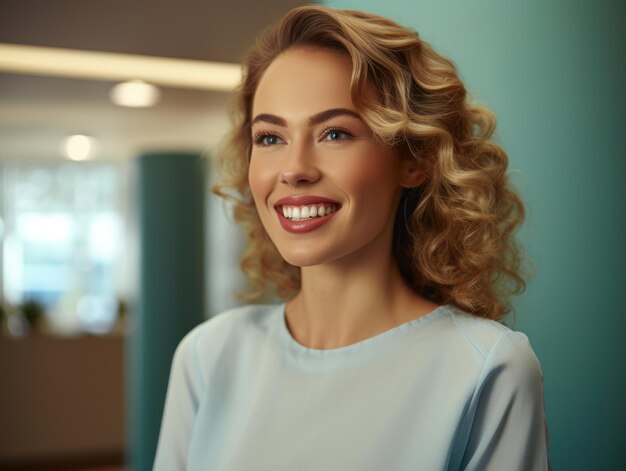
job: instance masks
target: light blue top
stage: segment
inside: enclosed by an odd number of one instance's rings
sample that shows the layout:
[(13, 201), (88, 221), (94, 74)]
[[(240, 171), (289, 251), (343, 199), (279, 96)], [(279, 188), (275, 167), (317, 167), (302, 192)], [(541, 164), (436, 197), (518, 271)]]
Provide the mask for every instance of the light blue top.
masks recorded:
[(310, 349), (296, 342), (285, 325), (284, 306), (244, 306), (219, 315), (196, 327), (183, 339), (175, 353), (154, 469), (158, 471), (196, 470), (257, 471), (361, 471), (430, 470), (525, 471), (548, 470), (548, 440), (543, 401), (542, 370), (526, 336), (496, 322), (471, 316), (451, 306), (442, 306), (427, 315), (394, 328), (376, 336), (345, 347), (328, 350)]

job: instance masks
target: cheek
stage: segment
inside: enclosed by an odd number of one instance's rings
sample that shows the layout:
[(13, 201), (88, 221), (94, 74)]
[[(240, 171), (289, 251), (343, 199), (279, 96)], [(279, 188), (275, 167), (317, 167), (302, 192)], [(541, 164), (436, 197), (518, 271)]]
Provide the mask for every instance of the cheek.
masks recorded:
[(248, 172), (248, 184), (252, 193), (252, 194), (256, 201), (256, 194), (258, 190), (258, 175), (255, 169), (255, 168), (254, 164), (250, 163), (249, 165)]
[(260, 165), (259, 164), (257, 159), (251, 159), (248, 171), (248, 183), (256, 204), (258, 205), (266, 199), (269, 193), (270, 183), (271, 178), (267, 169)]
[(393, 198), (398, 188), (398, 171), (394, 156), (386, 155), (369, 155), (365, 157), (361, 155), (354, 164), (345, 166), (341, 171), (341, 179), (344, 184), (344, 188), (346, 192), (361, 200), (382, 205), (387, 205)]

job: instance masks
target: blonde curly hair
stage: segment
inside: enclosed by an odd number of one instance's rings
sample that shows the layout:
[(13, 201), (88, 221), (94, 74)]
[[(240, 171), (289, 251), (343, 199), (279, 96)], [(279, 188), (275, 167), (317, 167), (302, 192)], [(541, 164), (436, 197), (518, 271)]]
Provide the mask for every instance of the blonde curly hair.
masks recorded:
[[(243, 79), (236, 93), (233, 129), (219, 152), (223, 180), (212, 188), (215, 193), (233, 202), (235, 219), (247, 229), (249, 243), (242, 259), (242, 267), (252, 284), (252, 291), (246, 295), (247, 300), (262, 297), (271, 285), (281, 297), (288, 299), (300, 290), (300, 270), (282, 259), (260, 222), (248, 183), (248, 168), (251, 151), (251, 114), (254, 95), (264, 71), (279, 54), (294, 47), (324, 48), (349, 56), (352, 62), (351, 94), (354, 105), (376, 136), (387, 144), (398, 148), (404, 158), (411, 159), (429, 176), (418, 188), (404, 190), (394, 228), (394, 255), (403, 278), (417, 292), (433, 302), (453, 304), (477, 316), (498, 319), (510, 310), (510, 296), (524, 291), (525, 282), (521, 272), (522, 257), (513, 235), (524, 218), (524, 205), (511, 187), (506, 174), (508, 159), (506, 153), (491, 140), (495, 127), (495, 118), (489, 110), (471, 103), (453, 63), (436, 52), (415, 33), (386, 18), (359, 11), (338, 10), (320, 6), (306, 6), (291, 10), (277, 24), (263, 32), (245, 58)], [(374, 96), (365, 92), (373, 87), (378, 93)]]

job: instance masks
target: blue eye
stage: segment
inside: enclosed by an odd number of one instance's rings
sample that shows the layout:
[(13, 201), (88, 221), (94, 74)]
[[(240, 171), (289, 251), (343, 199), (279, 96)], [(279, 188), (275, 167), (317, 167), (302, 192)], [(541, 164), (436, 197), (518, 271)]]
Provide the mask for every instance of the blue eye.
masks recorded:
[(260, 133), (255, 135), (252, 142), (256, 145), (268, 147), (269, 146), (274, 146), (280, 142), (280, 138), (276, 135), (268, 133)]
[(279, 141), (278, 140), (277, 136), (271, 135), (267, 135), (262, 137), (261, 142), (264, 145), (273, 145), (277, 143)]
[(323, 140), (332, 141), (340, 141), (352, 138), (352, 134), (347, 131), (340, 129), (331, 128), (324, 131), (323, 136)]

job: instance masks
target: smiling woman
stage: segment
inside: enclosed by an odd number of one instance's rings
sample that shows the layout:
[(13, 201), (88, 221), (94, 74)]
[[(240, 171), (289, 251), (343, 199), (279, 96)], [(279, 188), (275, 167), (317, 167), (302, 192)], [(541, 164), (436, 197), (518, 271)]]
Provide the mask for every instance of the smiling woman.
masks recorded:
[(390, 246), (395, 215), (403, 184), (409, 186), (403, 179), (400, 156), (395, 148), (374, 139), (373, 133), (360, 117), (351, 100), (350, 83), (352, 68), (349, 58), (326, 50), (300, 47), (281, 54), (266, 70), (259, 84), (253, 104), (252, 134), (253, 138), (249, 170), (249, 184), (261, 222), (283, 259), (290, 265), (309, 268), (306, 273), (339, 263), (347, 256), (356, 256), (369, 267), (369, 253), (383, 251)]
[(414, 33), (384, 18), (365, 13), (310, 6), (296, 9), (263, 34), (246, 59), (244, 79), (237, 95), (239, 115), (222, 155), (225, 176), (216, 193), (235, 201), (235, 217), (247, 228), (250, 243), (241, 265), (254, 284), (253, 296), (273, 287), (286, 303), (270, 306), (252, 305), (219, 315), (193, 330), (181, 343), (174, 358), (155, 469), (392, 470), (545, 470), (548, 465), (541, 369), (526, 337), (496, 322), (509, 308), (509, 296), (523, 288), (517, 248), (511, 235), (523, 218), (523, 206), (506, 181), (507, 156), (491, 139), (495, 121), (489, 111), (470, 104), (452, 63), (435, 52)]

